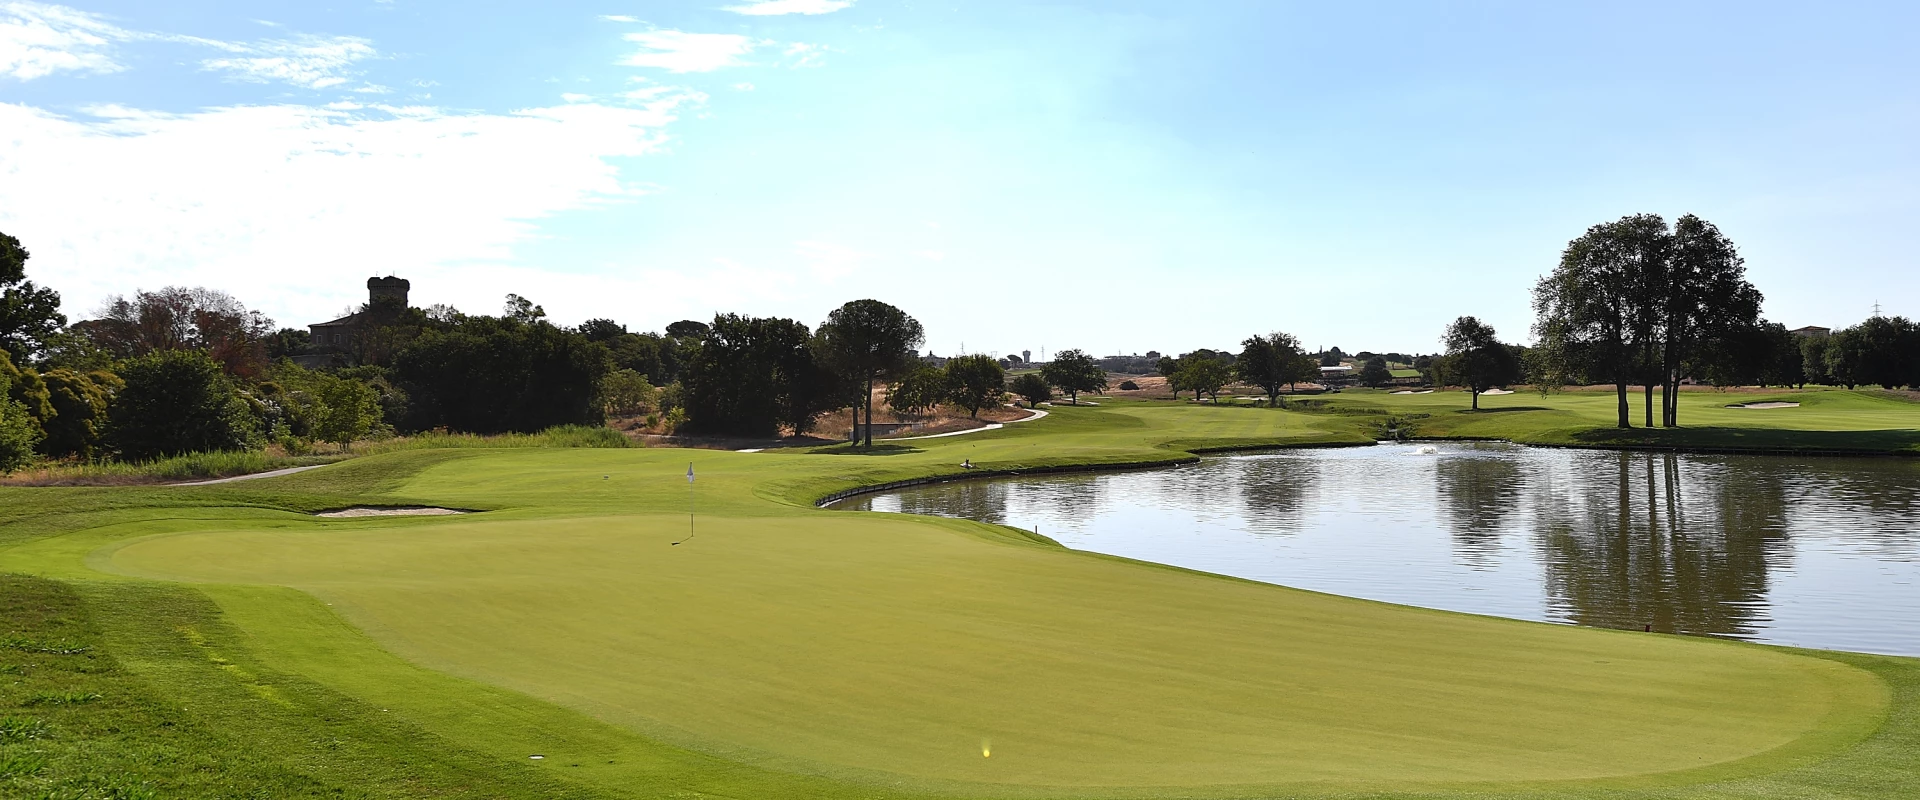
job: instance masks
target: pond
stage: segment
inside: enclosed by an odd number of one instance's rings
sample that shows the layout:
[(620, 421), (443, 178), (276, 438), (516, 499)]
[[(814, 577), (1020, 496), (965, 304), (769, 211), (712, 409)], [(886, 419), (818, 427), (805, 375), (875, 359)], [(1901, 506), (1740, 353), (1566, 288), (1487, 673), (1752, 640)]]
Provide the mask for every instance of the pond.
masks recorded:
[(1920, 656), (1920, 462), (1901, 459), (1669, 454), (1534, 448), (1491, 442), (1271, 451), (1212, 457), (1193, 465), (1143, 471), (985, 479), (916, 487), (844, 500), (834, 508), (942, 515), (1035, 529), (1069, 547), (1360, 598), (1532, 620), (1724, 637), (1808, 647)]

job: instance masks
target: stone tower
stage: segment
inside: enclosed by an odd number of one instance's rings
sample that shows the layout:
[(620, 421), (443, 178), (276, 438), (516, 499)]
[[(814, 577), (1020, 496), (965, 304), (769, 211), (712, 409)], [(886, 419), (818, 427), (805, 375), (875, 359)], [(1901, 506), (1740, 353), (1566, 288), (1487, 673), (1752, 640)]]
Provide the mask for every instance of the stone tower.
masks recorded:
[(1030, 363), (1032, 360), (1030, 350), (1021, 350), (1021, 361)]
[(410, 283), (407, 279), (390, 276), (383, 278), (378, 277), (368, 278), (369, 305), (379, 305), (385, 302), (396, 302), (401, 307), (407, 307)]

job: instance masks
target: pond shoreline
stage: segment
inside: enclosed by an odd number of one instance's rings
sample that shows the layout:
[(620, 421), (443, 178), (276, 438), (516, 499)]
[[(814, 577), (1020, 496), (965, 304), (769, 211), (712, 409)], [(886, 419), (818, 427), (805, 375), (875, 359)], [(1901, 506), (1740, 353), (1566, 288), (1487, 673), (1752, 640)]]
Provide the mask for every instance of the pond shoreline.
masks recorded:
[(1309, 442), (1294, 444), (1250, 444), (1188, 449), (1183, 451), (1188, 456), (1121, 462), (1053, 465), (1016, 469), (980, 469), (860, 486), (831, 493), (815, 500), (813, 506), (820, 508), (858, 496), (914, 487), (979, 479), (1034, 475), (1049, 475), (1102, 472), (1123, 472), (1200, 463), (1202, 455), (1286, 449), (1316, 449), (1377, 446), (1379, 442)]

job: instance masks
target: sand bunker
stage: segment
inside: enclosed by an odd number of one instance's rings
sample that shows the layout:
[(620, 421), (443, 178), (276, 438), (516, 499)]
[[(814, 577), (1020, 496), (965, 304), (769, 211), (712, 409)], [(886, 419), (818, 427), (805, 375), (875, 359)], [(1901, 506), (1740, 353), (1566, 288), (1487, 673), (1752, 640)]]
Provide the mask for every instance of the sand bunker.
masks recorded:
[(330, 518), (377, 517), (396, 516), (432, 516), (465, 514), (469, 512), (459, 510), (435, 507), (355, 507), (339, 510), (319, 513), (314, 516)]
[(1744, 409), (1761, 409), (1794, 408), (1799, 407), (1801, 404), (1797, 402), (1761, 402), (1757, 403), (1735, 404), (1728, 406), (1729, 408)]
[(1490, 389), (1480, 393), (1484, 396), (1503, 395), (1510, 395), (1514, 393), (1513, 391), (1501, 389)]
[(1393, 391), (1389, 394), (1398, 395), (1417, 395), (1432, 394), (1434, 390), (1423, 390), (1417, 391), (1407, 390)]

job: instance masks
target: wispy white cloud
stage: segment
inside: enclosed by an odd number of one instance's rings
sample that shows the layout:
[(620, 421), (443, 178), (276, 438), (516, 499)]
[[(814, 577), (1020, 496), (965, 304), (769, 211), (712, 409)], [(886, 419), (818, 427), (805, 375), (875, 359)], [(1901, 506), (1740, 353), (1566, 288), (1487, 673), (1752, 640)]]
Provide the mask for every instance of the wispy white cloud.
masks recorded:
[(749, 82), (743, 82), (739, 83), (733, 84), (732, 88), (738, 91), (752, 91), (756, 89), (755, 85)]
[(814, 15), (830, 13), (853, 6), (852, 0), (753, 0), (742, 5), (724, 6), (724, 10), (739, 14), (758, 16), (795, 14)]
[(343, 36), (328, 37), (302, 35), (293, 39), (243, 43), (217, 42), (206, 40), (208, 44), (233, 54), (226, 57), (205, 59), (201, 63), (203, 69), (228, 73), (234, 79), (251, 82), (282, 82), (313, 89), (321, 89), (347, 83), (355, 73), (350, 70), (358, 62), (378, 56), (370, 41), (359, 37)]
[(806, 68), (824, 66), (826, 53), (834, 51), (830, 47), (817, 44), (794, 42), (787, 45), (783, 52), (787, 59), (787, 63), (790, 68)]
[(619, 63), (630, 66), (662, 68), (674, 73), (705, 72), (746, 64), (745, 58), (757, 48), (771, 42), (756, 40), (744, 35), (695, 33), (666, 29), (658, 29), (627, 34), (622, 38), (640, 45), (642, 49), (622, 59)]
[(101, 16), (58, 5), (18, 1), (0, 3), (0, 75), (23, 81), (49, 76), (58, 72), (109, 73), (126, 68), (113, 57), (113, 44), (133, 38), (137, 35), (110, 23)]
[(341, 253), (353, 253), (352, 275), (392, 271), (434, 279), (440, 297), (474, 308), (493, 308), (501, 292), (527, 288), (475, 283), (461, 273), (475, 263), (512, 264), (514, 247), (538, 236), (538, 220), (573, 209), (623, 201), (647, 190), (624, 179), (613, 159), (651, 154), (665, 142), (665, 129), (698, 95), (667, 92), (628, 107), (583, 103), (497, 114), (457, 113), (433, 107), (354, 104), (238, 106), (175, 114), (118, 106), (89, 107), (84, 115), (62, 115), (20, 104), (0, 103), (0, 129), (8, 137), (0, 161), (0, 229), (29, 241), (46, 280), (65, 295), (70, 312), (83, 310), (107, 294), (179, 282), (220, 286), (292, 324), (355, 299), (353, 282), (342, 276)]
[(638, 18), (626, 15), (602, 15), (598, 18), (604, 21), (623, 23), (637, 23), (641, 21)]
[[(243, 42), (126, 29), (107, 21), (104, 17), (59, 5), (16, 0), (0, 3), (0, 73), (24, 81), (60, 72), (105, 73), (126, 69), (116, 57), (116, 49), (124, 43), (142, 41), (182, 44), (222, 51), (226, 55), (200, 60), (204, 70), (223, 72), (236, 79), (251, 82), (283, 82), (315, 90), (349, 83), (358, 73), (351, 69), (355, 63), (379, 56), (371, 42), (359, 37), (298, 34), (291, 38)], [(276, 23), (260, 22), (278, 28)]]

